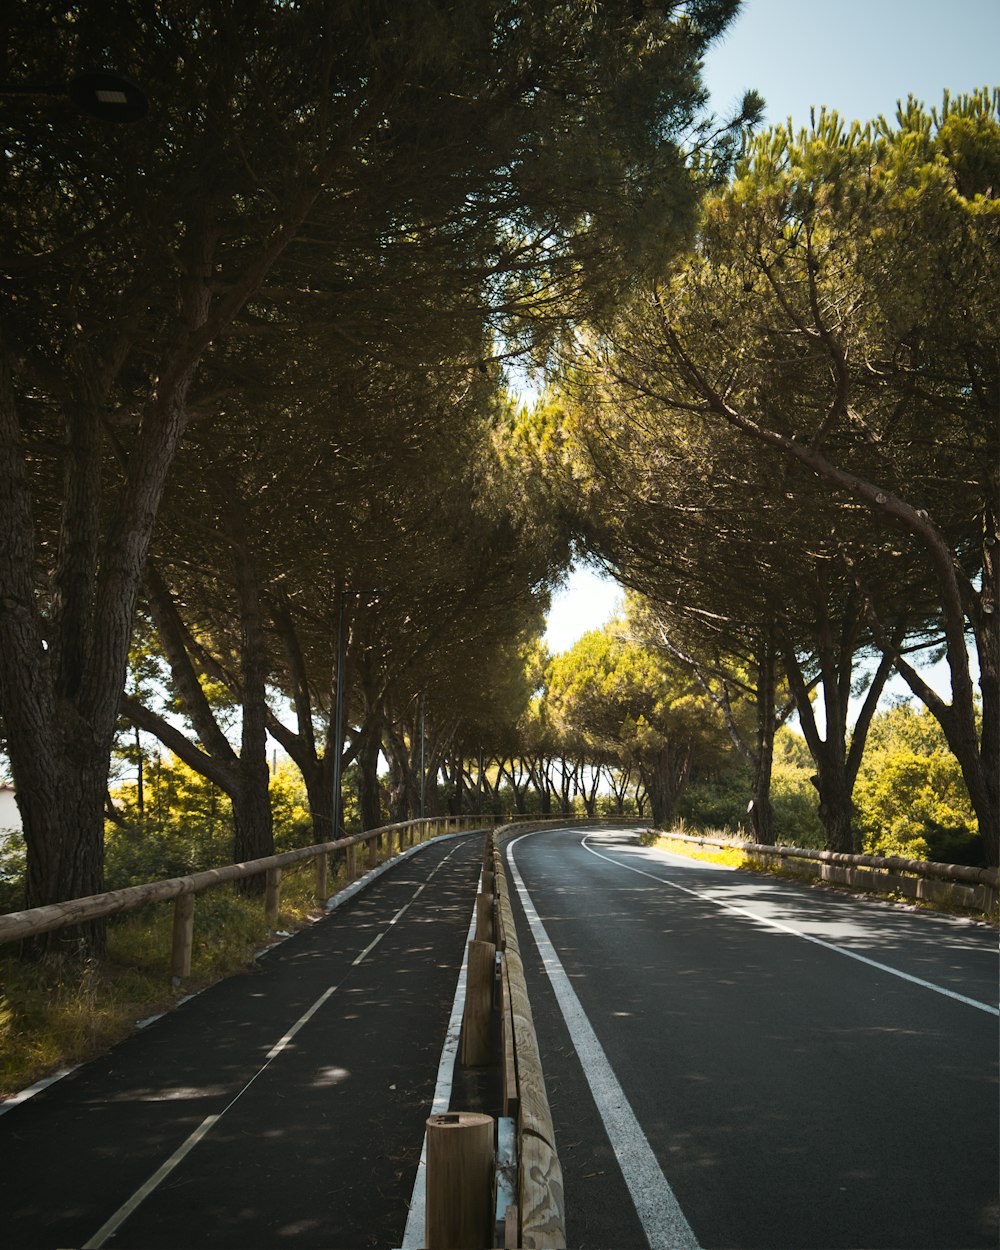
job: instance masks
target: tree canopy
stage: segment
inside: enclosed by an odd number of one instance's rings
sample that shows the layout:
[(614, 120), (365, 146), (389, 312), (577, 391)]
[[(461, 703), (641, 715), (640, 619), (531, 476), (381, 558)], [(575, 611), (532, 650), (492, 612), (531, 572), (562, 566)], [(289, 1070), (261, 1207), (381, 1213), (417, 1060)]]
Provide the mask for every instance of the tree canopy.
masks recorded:
[[(1000, 148), (1000, 91), (951, 100), (931, 114), (911, 100), (893, 122), (847, 126), (832, 112), (798, 135), (782, 126), (752, 139), (729, 184), (705, 201), (696, 247), (597, 325), (572, 366), (583, 378), (588, 460), (609, 488), (594, 511), (594, 546), (650, 593), (717, 638), (730, 618), (743, 628), (774, 619), (786, 669), (830, 805), (846, 809), (831, 828), (831, 843), (851, 846), (846, 807), (860, 760), (863, 725), (848, 743), (844, 714), (852, 683), (851, 658), (861, 650), (880, 655), (876, 683), (894, 666), (936, 716), (961, 766), (992, 860), (997, 859), (997, 756), (1000, 745), (997, 531), (1000, 352), (995, 331), (1000, 224), (994, 193)], [(931, 690), (907, 655), (933, 641), (944, 646), (951, 674), (950, 703)], [(828, 737), (810, 728), (809, 689), (815, 675), (821, 684)], [(969, 639), (978, 656), (983, 707), (979, 722), (969, 662)]]
[[(254, 564), (301, 548), (295, 526), (325, 519), (306, 489), (295, 521), (280, 495), (301, 481), (318, 491), (325, 465), (339, 483), (352, 456), (405, 478), (408, 449), (456, 434), (436, 414), (513, 351), (545, 353), (566, 322), (610, 307), (643, 271), (680, 248), (694, 220), (700, 181), (687, 149), (710, 140), (699, 73), (701, 53), (736, 11), (735, 0), (695, 0), (677, 5), (506, 3), (285, 3), (137, 5), (114, 2), (15, 12), (3, 26), (3, 75), (13, 84), (68, 79), (84, 64), (113, 65), (138, 80), (152, 103), (147, 117), (113, 133), (59, 99), (4, 98), (5, 149), (0, 217), (3, 318), (0, 363), (0, 701), (28, 845), (27, 901), (39, 904), (101, 888), (103, 802), (129, 644), (150, 550), (173, 564), (163, 590), (178, 607), (180, 565), (156, 536), (157, 519), (203, 492), (188, 520), (230, 529), (211, 544), (221, 564), (241, 550), (242, 630), (249, 637), (264, 606)], [(262, 649), (243, 651), (244, 760), (260, 793)], [(364, 552), (376, 499), (383, 507), (391, 492), (358, 495), (349, 483), (331, 545)], [(347, 560), (331, 551), (330, 576), (346, 588)], [(274, 441), (302, 449), (305, 472)], [(501, 520), (487, 533), (499, 545), (510, 527)], [(316, 419), (337, 405), (336, 428)], [(369, 419), (386, 440), (361, 435)], [(721, 130), (719, 154), (736, 132)]]

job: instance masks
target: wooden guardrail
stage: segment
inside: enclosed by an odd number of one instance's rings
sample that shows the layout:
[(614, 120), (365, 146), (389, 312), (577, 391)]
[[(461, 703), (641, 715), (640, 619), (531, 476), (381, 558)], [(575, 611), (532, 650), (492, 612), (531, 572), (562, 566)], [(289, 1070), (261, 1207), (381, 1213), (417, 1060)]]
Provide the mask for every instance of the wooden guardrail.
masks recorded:
[(992, 915), (997, 911), (1000, 876), (997, 869), (907, 859), (899, 857), (880, 857), (778, 845), (772, 846), (737, 840), (660, 831), (665, 838), (701, 846), (741, 851), (766, 867), (771, 859), (802, 869), (808, 876), (873, 892), (895, 892), (920, 900), (950, 903)]
[(487, 839), (495, 894), (495, 929), (500, 956), (501, 1061), (504, 1114), (514, 1119), (517, 1126), (517, 1201), (504, 1244), (536, 1250), (566, 1246), (563, 1176), (556, 1148), (555, 1137), (516, 930), (503, 858), (496, 839), (504, 830), (498, 830)]
[(398, 823), (367, 830), (359, 834), (242, 863), (235, 863), (185, 876), (171, 878), (32, 909), (0, 915), (0, 944), (32, 937), (134, 909), (156, 902), (175, 900), (171, 960), (171, 972), (178, 980), (190, 976), (195, 900), (195, 895), (217, 885), (266, 874), (265, 915), (268, 925), (275, 926), (280, 905), (281, 872), (286, 867), (310, 860), (316, 861), (316, 900), (322, 904), (327, 901), (328, 854), (343, 849), (345, 853), (347, 881), (352, 883), (357, 877), (357, 847), (379, 840), (391, 856), (398, 841), (399, 848), (445, 833), (483, 827), (491, 818), (480, 816), (433, 817)]
[[(566, 1245), (563, 1180), (511, 904), (509, 888), (497, 836), (504, 832), (524, 832), (525, 824), (512, 824), (486, 834), (481, 881), (467, 954), (466, 984), (459, 1055), (464, 1066), (479, 1067), (499, 1064), (502, 1080), (498, 1117), (454, 1110), (429, 1117), (427, 1124), (426, 1215), (423, 1245), (429, 1250), (504, 1248), (508, 1250), (562, 1250)], [(500, 1054), (496, 1054), (497, 1015), (498, 1009)], [(531, 827), (549, 828), (552, 822), (542, 820)]]

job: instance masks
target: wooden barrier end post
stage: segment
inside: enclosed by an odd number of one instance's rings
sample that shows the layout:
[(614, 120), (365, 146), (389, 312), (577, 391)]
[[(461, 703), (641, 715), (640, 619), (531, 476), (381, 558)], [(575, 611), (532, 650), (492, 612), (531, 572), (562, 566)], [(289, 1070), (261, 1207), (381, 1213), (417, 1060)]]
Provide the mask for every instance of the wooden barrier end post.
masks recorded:
[(430, 1116), (426, 1123), (427, 1144), (425, 1250), (480, 1250), (492, 1246), (495, 1209), (495, 1176), (494, 1121), (489, 1115), (475, 1112), (448, 1112)]
[(496, 963), (495, 946), (492, 942), (473, 941), (468, 944), (468, 964), (467, 987), (461, 1039), (461, 1062), (468, 1066), (485, 1066), (492, 1062), (492, 1028)]

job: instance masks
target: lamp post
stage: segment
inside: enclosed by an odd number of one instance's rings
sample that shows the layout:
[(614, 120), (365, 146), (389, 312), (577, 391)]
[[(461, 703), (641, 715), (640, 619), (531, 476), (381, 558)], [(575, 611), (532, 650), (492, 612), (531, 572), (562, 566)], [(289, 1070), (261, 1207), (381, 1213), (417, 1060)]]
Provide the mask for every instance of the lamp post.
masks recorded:
[(420, 755), (420, 818), (424, 819), (426, 815), (426, 776), (425, 753), (425, 705), (423, 692), (420, 696), (419, 715)]
[(31, 84), (0, 84), (0, 96), (49, 97), (67, 98), (87, 115), (99, 120), (116, 123), (134, 122), (145, 116), (149, 110), (149, 101), (142, 89), (129, 77), (115, 70), (101, 69), (79, 73), (62, 86)]

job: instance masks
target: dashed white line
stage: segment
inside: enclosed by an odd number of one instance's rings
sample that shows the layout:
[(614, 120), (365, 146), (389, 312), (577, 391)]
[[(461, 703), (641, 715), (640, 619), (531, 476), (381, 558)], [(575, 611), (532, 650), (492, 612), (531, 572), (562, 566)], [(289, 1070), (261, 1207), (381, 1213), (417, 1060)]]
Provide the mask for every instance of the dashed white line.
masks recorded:
[[(267, 1053), (263, 1064), (220, 1112), (208, 1116), (154, 1173), (105, 1223), (84, 1245), (82, 1250), (100, 1250), (130, 1216), (162, 1183), (211, 1130), (288, 1046), (294, 1037), (344, 982), (328, 987), (286, 1032)], [(352, 968), (360, 964), (410, 907), (426, 886), (426, 882), (419, 886), (409, 901), (396, 912), (385, 928), (352, 962)], [(428, 882), (459, 847), (454, 847), (428, 875)]]
[[(474, 903), (462, 959), (444, 1045), (441, 1053), (433, 1098), (428, 1116), (449, 1110), (466, 997), (467, 975), (467, 964), (464, 954), (475, 935), (476, 923), (476, 907)], [(426, 1181), (427, 1139), (425, 1133), (411, 1196), (406, 1224), (400, 1250), (417, 1250), (424, 1245), (426, 1216)], [(480, 874), (478, 893), (482, 887), (482, 874)]]

